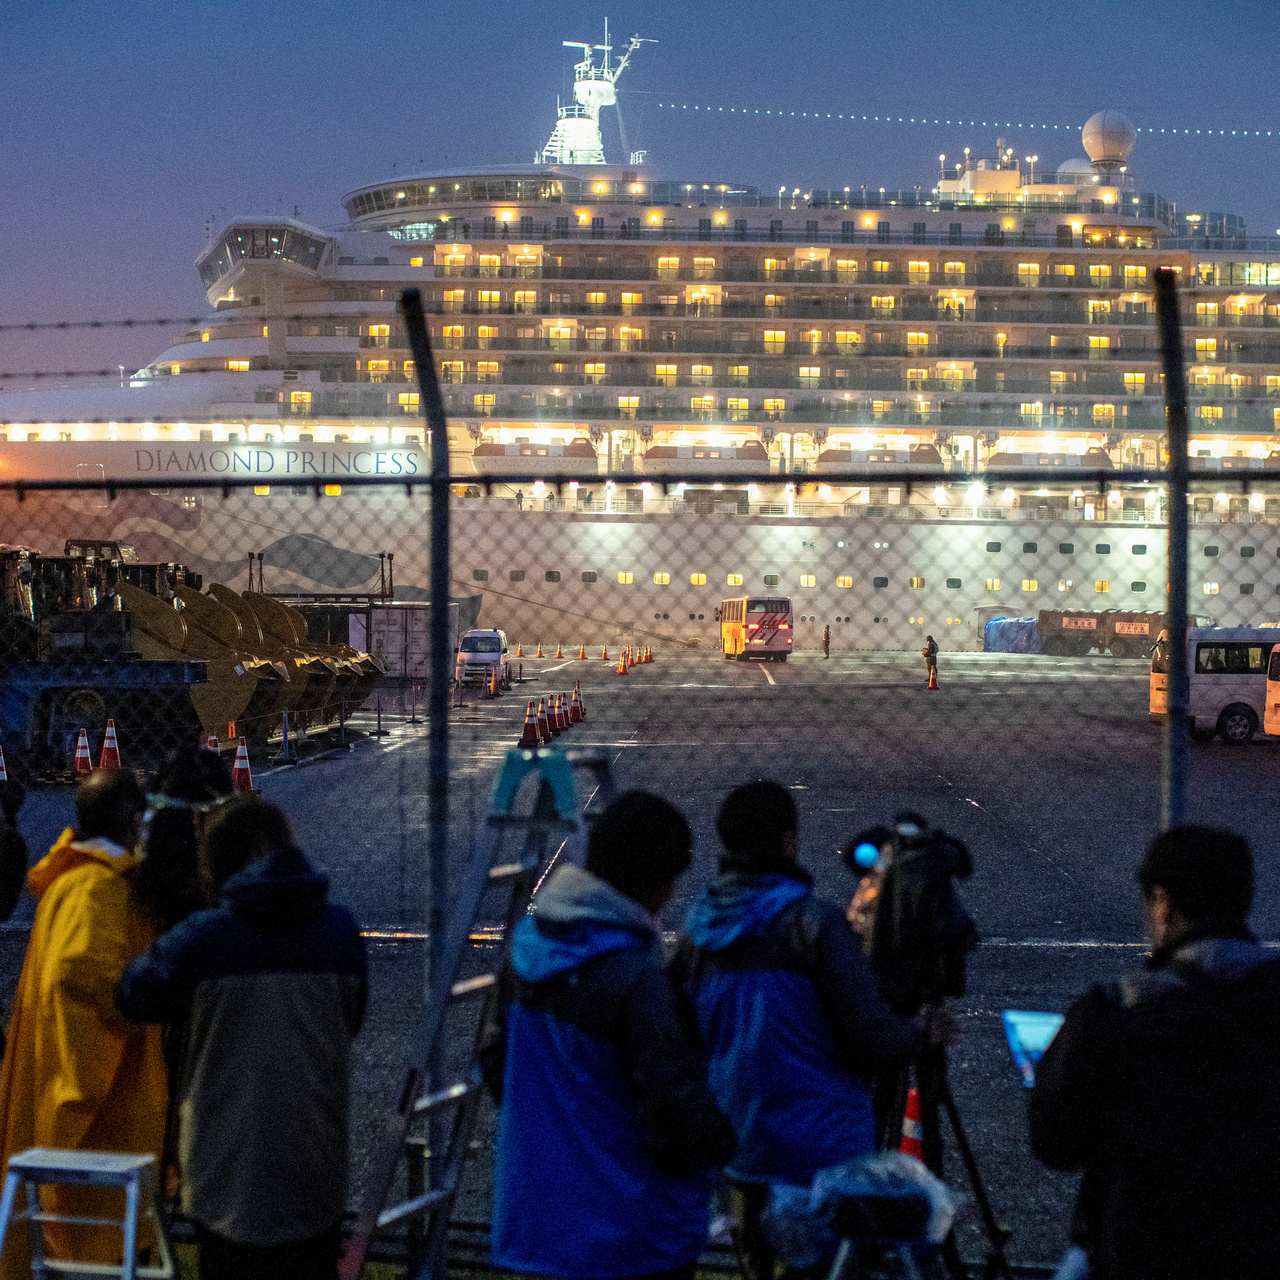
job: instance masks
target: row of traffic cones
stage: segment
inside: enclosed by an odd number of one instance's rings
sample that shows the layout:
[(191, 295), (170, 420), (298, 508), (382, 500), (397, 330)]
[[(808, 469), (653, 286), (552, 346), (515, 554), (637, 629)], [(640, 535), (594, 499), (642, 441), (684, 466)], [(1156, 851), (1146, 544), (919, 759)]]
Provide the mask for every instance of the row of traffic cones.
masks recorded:
[(626, 647), (620, 651), (616, 674), (626, 675), (632, 666), (653, 662), (652, 648), (634, 649)]
[(575, 683), (572, 694), (568, 695), (562, 693), (528, 701), (524, 726), (518, 747), (531, 749), (547, 745), (574, 725), (585, 720), (586, 715), (579, 684)]
[[(628, 650), (634, 654), (638, 653), (640, 656), (634, 658), (633, 665), (637, 662), (653, 662), (652, 647), (648, 646), (641, 650)], [(587, 647), (583, 641), (580, 645), (578, 660), (588, 660)], [(600, 657), (601, 661), (611, 661), (607, 645), (602, 645), (602, 651)], [(533, 658), (544, 658), (543, 646), (538, 642)], [(554, 658), (564, 658), (562, 643), (557, 643)], [(524, 657), (522, 642), (518, 642), (515, 657), (519, 659)]]
[[(250, 794), (254, 789), (245, 736), (240, 735), (231, 773), (233, 788), (237, 794)], [(122, 763), (114, 720), (108, 718), (98, 770), (121, 769)], [(77, 778), (87, 777), (94, 771), (86, 729), (82, 727), (79, 732), (74, 760), (73, 771)], [(205, 749), (217, 752), (220, 746), (216, 736), (208, 735)], [(0, 783), (8, 781), (2, 748), (0, 746)]]

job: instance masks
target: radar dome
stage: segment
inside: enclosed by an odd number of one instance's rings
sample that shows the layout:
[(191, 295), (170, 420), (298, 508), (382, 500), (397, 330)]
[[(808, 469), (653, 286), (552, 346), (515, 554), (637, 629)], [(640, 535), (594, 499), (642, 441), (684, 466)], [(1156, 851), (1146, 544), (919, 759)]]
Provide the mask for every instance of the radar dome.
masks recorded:
[(1136, 139), (1136, 129), (1130, 119), (1118, 110), (1109, 109), (1094, 113), (1083, 126), (1082, 137), (1084, 148), (1094, 166), (1102, 168), (1116, 168), (1126, 163), (1133, 149)]
[(1056, 171), (1056, 177), (1065, 181), (1073, 181), (1077, 177), (1087, 175), (1091, 178), (1096, 177), (1096, 173), (1089, 159), (1085, 157), (1076, 157), (1068, 160), (1059, 165)]

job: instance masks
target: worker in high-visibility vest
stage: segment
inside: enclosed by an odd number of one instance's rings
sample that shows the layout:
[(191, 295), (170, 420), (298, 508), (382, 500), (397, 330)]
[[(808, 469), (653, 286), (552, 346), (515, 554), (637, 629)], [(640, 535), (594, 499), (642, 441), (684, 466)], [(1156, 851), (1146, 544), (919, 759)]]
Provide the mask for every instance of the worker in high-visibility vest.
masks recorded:
[(926, 663), (926, 674), (927, 678), (931, 676), (936, 672), (938, 647), (933, 637), (928, 635), (924, 646), (921, 651)]

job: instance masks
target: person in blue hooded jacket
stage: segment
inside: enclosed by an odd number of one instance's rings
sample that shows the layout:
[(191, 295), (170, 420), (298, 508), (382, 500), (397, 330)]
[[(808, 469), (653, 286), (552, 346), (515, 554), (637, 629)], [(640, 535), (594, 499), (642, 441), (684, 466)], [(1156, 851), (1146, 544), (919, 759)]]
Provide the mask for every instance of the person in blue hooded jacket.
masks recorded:
[(719, 877), (695, 900), (671, 966), (672, 978), (691, 1000), (711, 1058), (710, 1083), (718, 1102), (735, 1127), (737, 1150), (726, 1168), (737, 1223), (736, 1242), (746, 1280), (772, 1280), (776, 1259), (759, 1225), (771, 1182), (808, 1185), (819, 1171), (874, 1151), (872, 1074), (878, 1067), (902, 1063), (950, 1033), (946, 1020), (906, 1019), (894, 1015), (881, 999), (873, 974), (842, 909), (816, 898), (809, 875), (797, 863), (798, 812), (788, 791), (777, 783), (759, 780), (733, 790), (722, 805), (716, 824), (724, 848)]
[(582, 1280), (659, 1276), (690, 1279), (707, 1239), (710, 1197), (717, 1171), (733, 1153), (733, 1130), (708, 1089), (705, 1056), (689, 1009), (683, 1009), (664, 969), (658, 916), (690, 860), (691, 830), (680, 812), (660, 797), (634, 791), (617, 798), (596, 821), (589, 839), (586, 868), (560, 865), (537, 893), (533, 912), (515, 927), (496, 1017), (486, 1029), (481, 1062), (500, 1106), (494, 1178), (492, 1253), (496, 1266), (513, 1271)]

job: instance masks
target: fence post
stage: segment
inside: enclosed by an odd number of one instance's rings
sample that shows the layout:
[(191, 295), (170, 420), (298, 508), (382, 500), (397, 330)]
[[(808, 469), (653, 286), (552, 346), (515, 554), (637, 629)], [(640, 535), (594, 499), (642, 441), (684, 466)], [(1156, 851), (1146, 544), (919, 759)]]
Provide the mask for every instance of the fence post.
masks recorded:
[(1188, 619), (1189, 468), (1187, 390), (1175, 271), (1161, 267), (1154, 274), (1164, 378), (1169, 462), (1168, 475), (1168, 586), (1167, 613), (1169, 641), (1167, 709), (1163, 758), (1162, 797), (1162, 824), (1165, 829), (1183, 824), (1187, 817), (1189, 730), (1189, 678), (1186, 635)]
[[(430, 618), (430, 679), (428, 705), (428, 836), (429, 870), (428, 935), (426, 988), (428, 994), (440, 960), (448, 911), (448, 717), (453, 655), (450, 651), (449, 600), (450, 570), (449, 450), (446, 419), (419, 290), (405, 289), (400, 304), (414, 358), (423, 412), (429, 428), (431, 469)], [(444, 1130), (436, 1112), (429, 1121), (427, 1175), (430, 1182), (438, 1160), (442, 1167)], [(429, 1062), (429, 1088), (441, 1088), (443, 1061)]]

